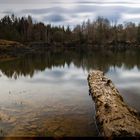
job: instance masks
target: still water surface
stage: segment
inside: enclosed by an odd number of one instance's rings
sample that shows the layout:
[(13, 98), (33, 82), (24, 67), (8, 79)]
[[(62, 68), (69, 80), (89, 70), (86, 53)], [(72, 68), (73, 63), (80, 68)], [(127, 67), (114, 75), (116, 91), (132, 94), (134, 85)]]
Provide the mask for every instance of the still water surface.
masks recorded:
[(28, 55), (20, 59), (2, 62), (0, 62), (0, 136), (97, 136), (99, 135), (95, 119), (95, 110), (94, 103), (88, 91), (87, 77), (89, 72), (95, 69), (103, 70), (108, 77), (111, 78), (123, 96), (127, 104), (140, 111), (140, 54), (140, 50), (135, 51), (126, 51), (121, 53), (105, 52), (89, 52), (75, 51), (71, 52), (67, 51), (63, 52), (51, 52)]

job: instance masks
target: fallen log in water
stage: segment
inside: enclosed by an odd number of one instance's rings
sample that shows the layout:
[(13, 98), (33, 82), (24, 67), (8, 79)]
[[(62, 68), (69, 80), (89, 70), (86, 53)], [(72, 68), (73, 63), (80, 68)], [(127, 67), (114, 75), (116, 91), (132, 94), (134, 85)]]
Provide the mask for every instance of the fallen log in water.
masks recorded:
[(113, 136), (140, 136), (140, 118), (136, 110), (133, 109), (129, 107), (128, 106), (123, 100), (122, 96), (120, 95), (118, 90), (115, 87), (111, 80), (104, 76), (103, 72), (99, 71), (94, 71), (90, 73), (88, 77), (88, 81), (90, 90), (90, 92), (95, 102), (96, 108), (96, 118), (98, 126), (102, 136), (112, 137)]

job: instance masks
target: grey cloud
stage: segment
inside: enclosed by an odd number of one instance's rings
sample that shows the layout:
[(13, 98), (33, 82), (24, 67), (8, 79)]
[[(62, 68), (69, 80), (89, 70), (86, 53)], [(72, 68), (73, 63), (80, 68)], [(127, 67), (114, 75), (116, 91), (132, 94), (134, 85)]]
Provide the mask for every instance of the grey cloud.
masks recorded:
[(140, 21), (140, 18), (133, 18), (133, 17), (129, 19), (125, 19), (125, 22), (131, 22), (138, 23), (139, 25)]
[(44, 3), (51, 1), (49, 0), (38, 0), (40, 1), (36, 0), (0, 0), (0, 3), (5, 4), (17, 4), (30, 3), (43, 3), (46, 2)]
[[(30, 15), (35, 19), (38, 21), (40, 21), (40, 20), (46, 23), (50, 22), (55, 25), (60, 24), (71, 25), (78, 24), (82, 21), (80, 20), (87, 20), (87, 18), (94, 19), (99, 16), (105, 17), (111, 20), (116, 20), (120, 22), (123, 22), (125, 19), (123, 17), (124, 14), (140, 14), (140, 7), (137, 6), (139, 5), (136, 5), (137, 7), (126, 4), (118, 5), (112, 4), (114, 5), (108, 4), (110, 5), (104, 4), (106, 5), (100, 4), (90, 4), (84, 3), (86, 4), (79, 4), (75, 5), (73, 4), (69, 7), (67, 3), (65, 7), (65, 4), (48, 4), (46, 8), (42, 7), (39, 8), (38, 5), (31, 6), (31, 8), (25, 8), (23, 5), (23, 8), (17, 10), (13, 9), (12, 10), (8, 9), (0, 13), (8, 14), (10, 13), (14, 13), (18, 16), (21, 16)], [(131, 20), (136, 22), (140, 19), (136, 18), (132, 18), (128, 20)], [(84, 2), (83, 0), (79, 0), (79, 3), (80, 2)], [(2, 11), (3, 6), (0, 6)], [(109, 0), (107, 1), (111, 2), (113, 1)], [(78, 2), (78, 1), (74, 2), (74, 3)], [(127, 2), (127, 1), (127, 0), (124, 1)], [(130, 2), (129, 0), (128, 1), (128, 2)]]
[(49, 14), (51, 15), (44, 16), (43, 19), (44, 22), (62, 22), (66, 20), (66, 19), (63, 15), (55, 14)]
[(49, 8), (35, 9), (26, 9), (19, 11), (22, 13), (23, 13), (27, 14), (25, 13), (30, 14), (28, 13), (33, 14), (44, 14), (57, 13), (66, 13), (64, 12), (68, 13), (69, 11), (70, 10), (60, 7), (49, 7)]
[(75, 7), (70, 9), (64, 8), (60, 6), (58, 7), (53, 6), (48, 8), (36, 9), (25, 9), (20, 11), (21, 13), (30, 14), (38, 14), (36, 15), (43, 14), (49, 14), (51, 13), (68, 14), (87, 13), (92, 12), (99, 13), (103, 13), (107, 11), (111, 13), (113, 12), (114, 13), (115, 11), (115, 14), (120, 13), (140, 13), (140, 9), (138, 6), (137, 8), (135, 7), (118, 6), (110, 6), (94, 5), (79, 5)]
[[(92, 6), (88, 7), (89, 6), (85, 7), (81, 7), (81, 10), (83, 13), (87, 11), (88, 12), (92, 12), (97, 16), (95, 17), (100, 16), (102, 16), (107, 18), (111, 20), (118, 20), (118, 22), (121, 18), (122, 14), (139, 14), (140, 12), (140, 8), (129, 7), (123, 6), (96, 6), (90, 7)], [(80, 7), (78, 8), (80, 9)], [(80, 12), (80, 10), (78, 11)]]
[(6, 14), (13, 14), (14, 13), (13, 10), (7, 10), (9, 11), (4, 11), (1, 13)]
[(38, 3), (36, 4), (43, 3), (137, 3), (140, 1), (138, 0), (132, 0), (134, 1), (130, 0), (99, 0), (101, 1), (97, 0), (0, 0), (0, 3), (13, 4), (13, 3), (15, 4), (19, 3), (18, 4), (30, 3), (31, 4)]

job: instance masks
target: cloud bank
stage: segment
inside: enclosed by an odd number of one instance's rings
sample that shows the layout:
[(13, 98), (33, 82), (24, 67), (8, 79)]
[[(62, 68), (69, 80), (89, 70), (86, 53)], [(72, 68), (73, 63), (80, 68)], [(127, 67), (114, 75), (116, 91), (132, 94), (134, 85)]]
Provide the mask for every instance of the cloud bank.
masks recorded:
[(124, 1), (118, 0), (103, 0), (99, 2), (100, 1), (94, 0), (66, 0), (68, 1), (60, 0), (59, 1), (53, 0), (39, 0), (41, 1), (33, 0), (26, 0), (22, 1), (16, 0), (0, 0), (0, 17), (2, 17), (5, 15), (14, 13), (16, 15), (21, 17), (22, 16), (26, 16), (31, 15), (35, 21), (41, 21), (47, 24), (50, 23), (54, 25), (67, 25), (74, 26), (75, 24), (79, 24), (83, 21), (85, 21), (89, 19), (93, 20), (100, 16), (107, 18), (112, 21), (117, 21), (118, 23), (129, 22), (131, 21), (136, 23), (140, 22), (140, 1), (138, 0), (122, 0)]

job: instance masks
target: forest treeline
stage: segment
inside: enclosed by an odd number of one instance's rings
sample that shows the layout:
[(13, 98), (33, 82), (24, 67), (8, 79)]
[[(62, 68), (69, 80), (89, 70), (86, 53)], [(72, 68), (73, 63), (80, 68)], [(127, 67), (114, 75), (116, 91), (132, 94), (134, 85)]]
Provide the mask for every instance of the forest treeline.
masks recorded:
[(51, 24), (45, 25), (44, 23), (40, 22), (33, 22), (33, 20), (31, 16), (25, 17), (20, 17), (20, 18), (13, 15), (10, 16), (8, 15), (0, 19), (0, 39), (4, 39), (17, 41), (22, 42), (37, 42), (41, 41), (49, 43), (57, 42), (62, 43), (83, 43), (94, 44), (119, 43), (117, 42), (124, 43), (140, 43), (140, 24), (136, 24), (131, 22), (128, 22), (123, 24), (119, 24), (111, 22), (107, 19), (102, 17), (98, 17), (95, 21), (91, 21), (89, 20), (80, 24), (81, 25), (75, 25), (75, 27), (71, 29), (68, 25), (67, 27), (61, 26), (52, 26)]

